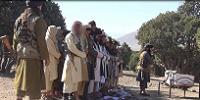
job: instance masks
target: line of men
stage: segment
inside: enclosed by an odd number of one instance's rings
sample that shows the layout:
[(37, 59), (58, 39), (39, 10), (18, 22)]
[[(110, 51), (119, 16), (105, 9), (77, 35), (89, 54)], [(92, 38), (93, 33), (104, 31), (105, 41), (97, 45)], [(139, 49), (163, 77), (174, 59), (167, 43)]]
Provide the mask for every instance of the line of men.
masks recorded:
[[(77, 95), (77, 100), (81, 96), (85, 98), (91, 94), (90, 96), (100, 97), (101, 95), (100, 89), (104, 88), (105, 89), (111, 89), (112, 87), (116, 87), (120, 68), (123, 62), (117, 57), (119, 53), (117, 49), (118, 44), (107, 37), (103, 31), (97, 28), (94, 21), (90, 22), (89, 25), (83, 25), (78, 21), (73, 24), (72, 32), (67, 35), (65, 39), (60, 28), (53, 25), (49, 26), (46, 35), (46, 39), (47, 47), (49, 52), (50, 62), (49, 66), (45, 67), (46, 89), (47, 95), (51, 96), (53, 88), (58, 91), (62, 90), (62, 87), (58, 86), (63, 86), (63, 90), (65, 98), (71, 98), (73, 92)], [(62, 75), (62, 80), (64, 83), (64, 87), (61, 83), (57, 83), (61, 78)], [(63, 58), (59, 61), (60, 55), (67, 56)], [(58, 61), (60, 63), (57, 69)], [(56, 33), (57, 35), (57, 40), (56, 40)], [(56, 83), (58, 85), (52, 85)]]
[(24, 96), (28, 96), (32, 99), (40, 99), (41, 95), (41, 89), (44, 97), (48, 100), (52, 99), (55, 96), (64, 95), (64, 100), (75, 98), (77, 100), (94, 100), (94, 99), (102, 96), (102, 93), (106, 93), (109, 90), (117, 86), (118, 79), (120, 70), (122, 67), (123, 60), (119, 57), (120, 51), (118, 43), (107, 37), (104, 31), (96, 27), (96, 23), (92, 20), (88, 25), (84, 25), (79, 21), (75, 21), (73, 25), (70, 33), (63, 29), (54, 25), (47, 26), (46, 21), (42, 18), (42, 14), (41, 10), (42, 6), (42, 1), (27, 1), (27, 7), (23, 13), (19, 16), (15, 23), (14, 29), (13, 46), (14, 50), (17, 52), (16, 71), (14, 82), (16, 90), (17, 100), (22, 100)]
[[(63, 91), (65, 99), (66, 98), (70, 98), (72, 93), (74, 94), (77, 100), (79, 99), (79, 96), (82, 96), (84, 100), (88, 100), (90, 98), (94, 98), (90, 96), (98, 97), (102, 97), (100, 90), (105, 91), (117, 86), (117, 82), (122, 63), (119, 58), (118, 55), (119, 53), (117, 49), (118, 44), (117, 43), (113, 43), (113, 41), (107, 37), (103, 31), (97, 28), (96, 27), (96, 23), (93, 21), (88, 24), (90, 25), (84, 25), (82, 26), (81, 22), (77, 21), (73, 24), (72, 32), (67, 35), (65, 39), (65, 41), (67, 44), (68, 53), (66, 56), (63, 72), (62, 76), (62, 80), (64, 83)], [(90, 97), (86, 99), (87, 95), (88, 96)]]

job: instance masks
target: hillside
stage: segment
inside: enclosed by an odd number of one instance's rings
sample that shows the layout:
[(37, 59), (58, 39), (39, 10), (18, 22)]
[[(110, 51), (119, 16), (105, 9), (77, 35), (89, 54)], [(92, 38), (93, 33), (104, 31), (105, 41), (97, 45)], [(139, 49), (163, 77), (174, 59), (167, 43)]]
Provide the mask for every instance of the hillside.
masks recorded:
[(132, 50), (137, 51), (139, 51), (141, 47), (140, 46), (138, 43), (138, 41), (135, 37), (137, 33), (138, 32), (132, 32), (130, 33), (125, 35), (117, 39), (121, 44), (125, 42), (130, 46)]

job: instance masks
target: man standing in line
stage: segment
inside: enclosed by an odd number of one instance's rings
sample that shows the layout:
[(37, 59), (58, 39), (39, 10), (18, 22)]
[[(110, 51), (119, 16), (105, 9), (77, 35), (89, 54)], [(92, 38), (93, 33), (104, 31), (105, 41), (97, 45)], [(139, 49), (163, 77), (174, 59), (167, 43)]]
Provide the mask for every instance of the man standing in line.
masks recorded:
[(58, 49), (57, 44), (57, 40), (56, 36), (58, 32), (58, 30), (56, 26), (54, 25), (50, 25), (47, 30), (45, 40), (46, 38), (46, 42), (49, 54), (49, 58), (50, 62), (48, 66), (45, 66), (44, 70), (45, 76), (46, 88), (46, 92), (47, 98), (52, 98), (53, 94), (54, 96), (53, 89), (53, 85), (54, 81), (58, 78), (58, 73), (57, 71), (59, 59), (61, 55)]
[(17, 64), (15, 77), (14, 82), (15, 88), (16, 90), (17, 100), (21, 100), (26, 96), (30, 96), (28, 97), (32, 100), (36, 100), (40, 99), (41, 95), (41, 90), (45, 88), (45, 84), (43, 66), (43, 61), (46, 66), (48, 66), (49, 62), (49, 56), (47, 47), (45, 39), (45, 37), (47, 29), (47, 25), (45, 21), (42, 17), (41, 12), (43, 1), (26, 1), (27, 8), (25, 10), (17, 19), (15, 23), (14, 29), (14, 33), (13, 42), (14, 50), (16, 50), (17, 54)]
[(63, 71), (62, 80), (64, 83), (63, 90), (64, 96), (64, 100), (70, 99), (68, 98), (70, 97), (71, 99), (71, 94), (74, 93), (76, 100), (80, 100), (77, 93), (78, 87), (78, 83), (82, 81), (82, 68), (82, 59), (85, 58), (86, 58), (86, 53), (82, 51), (82, 47), (80, 39), (81, 35), (81, 29), (82, 25), (80, 21), (75, 21), (72, 27), (72, 32), (70, 33), (66, 36), (65, 41), (67, 43), (68, 51), (69, 52), (66, 58)]
[(96, 59), (93, 58), (96, 58), (98, 53), (94, 50), (93, 45), (94, 47), (93, 33), (90, 31), (92, 31), (90, 26), (89, 25), (85, 25), (84, 30), (85, 30), (84, 33), (86, 37), (87, 41), (87, 49), (86, 47), (87, 51), (87, 61), (88, 77), (89, 81), (87, 83), (86, 81), (84, 92), (84, 97), (88, 97), (83, 99), (89, 100), (91, 99), (90, 96), (91, 96), (91, 92), (89, 92), (89, 96), (85, 96), (88, 94), (88, 89), (89, 91), (93, 90), (93, 88), (89, 88), (89, 83), (95, 80), (94, 70), (96, 65)]
[[(93, 39), (93, 43), (94, 47), (93, 45), (94, 50), (98, 53), (97, 54), (95, 61), (95, 66), (94, 71), (95, 75), (94, 73), (95, 78), (94, 76), (94, 81), (90, 81), (89, 86), (89, 90), (93, 89), (93, 91), (92, 95), (95, 97), (100, 97), (101, 95), (101, 93), (99, 91), (99, 83), (101, 79), (100, 76), (101, 58), (102, 60), (103, 56), (103, 55), (100, 51), (101, 45), (100, 47), (99, 41), (100, 43), (100, 37), (102, 33), (102, 30), (101, 29), (96, 27), (96, 25), (95, 21), (91, 21), (90, 20), (89, 25), (91, 25), (91, 30), (92, 36), (91, 36)], [(91, 93), (91, 91), (88, 92)]]
[(62, 29), (61, 27), (57, 27), (58, 31), (58, 35), (57, 33), (56, 37), (58, 41), (57, 42), (58, 49), (61, 54), (61, 56), (59, 60), (58, 69), (57, 68), (58, 72), (58, 78), (54, 81), (53, 85), (55, 94), (57, 97), (62, 97), (63, 87), (63, 82), (61, 82), (61, 79), (64, 65), (65, 59), (65, 58), (67, 54), (66, 49), (67, 51), (67, 45), (64, 41), (65, 37), (70, 31), (69, 31), (66, 29)]

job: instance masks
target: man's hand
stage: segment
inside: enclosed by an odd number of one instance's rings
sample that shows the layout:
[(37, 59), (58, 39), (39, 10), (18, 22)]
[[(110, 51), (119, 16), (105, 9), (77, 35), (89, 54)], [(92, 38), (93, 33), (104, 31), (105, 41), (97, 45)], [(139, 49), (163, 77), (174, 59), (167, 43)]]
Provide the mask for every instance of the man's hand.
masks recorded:
[(99, 52), (97, 56), (99, 58), (103, 58), (104, 55), (100, 52)]
[(47, 59), (43, 61), (44, 65), (47, 66), (49, 65), (50, 61), (51, 60)]

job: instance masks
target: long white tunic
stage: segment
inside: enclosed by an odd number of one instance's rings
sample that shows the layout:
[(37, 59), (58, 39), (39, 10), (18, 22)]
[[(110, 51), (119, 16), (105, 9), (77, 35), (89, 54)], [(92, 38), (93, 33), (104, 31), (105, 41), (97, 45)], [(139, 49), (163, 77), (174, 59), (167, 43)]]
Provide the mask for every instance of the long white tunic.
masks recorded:
[(95, 80), (96, 82), (100, 82), (101, 80), (100, 72), (101, 60), (103, 56), (103, 55), (100, 51), (100, 45), (96, 43), (94, 43), (94, 50), (98, 52), (98, 54), (96, 60), (96, 66), (94, 70), (95, 74)]
[(51, 90), (53, 81), (58, 78), (57, 68), (59, 60), (58, 60), (61, 55), (57, 47), (57, 41), (55, 37), (56, 37), (57, 32), (57, 28), (53, 25), (52, 25), (50, 26), (49, 26), (47, 31), (46, 36), (45, 38), (49, 54), (49, 58), (50, 62), (49, 65), (44, 68), (45, 73), (46, 89), (47, 90)]
[(86, 54), (87, 53), (83, 52), (76, 47), (76, 45), (80, 40), (72, 33), (71, 33), (66, 36), (65, 41), (67, 43), (68, 49), (74, 54), (78, 56), (74, 56), (73, 59), (70, 59), (69, 55), (66, 56), (66, 59), (64, 65), (63, 73), (62, 77), (62, 81), (63, 81), (65, 86), (64, 89), (64, 93), (71, 93), (77, 91), (77, 83), (81, 81), (82, 81), (82, 76), (81, 78), (82, 72), (82, 59), (85, 58), (86, 58)]

